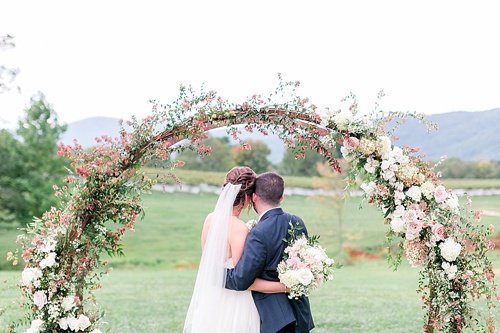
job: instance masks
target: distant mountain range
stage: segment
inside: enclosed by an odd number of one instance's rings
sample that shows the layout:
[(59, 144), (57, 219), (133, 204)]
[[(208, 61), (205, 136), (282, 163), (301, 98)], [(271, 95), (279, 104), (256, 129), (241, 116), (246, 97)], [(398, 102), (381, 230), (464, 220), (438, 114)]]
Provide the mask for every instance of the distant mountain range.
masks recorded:
[[(395, 133), (400, 139), (395, 143), (400, 146), (404, 145), (421, 148), (419, 153), (426, 155), (428, 159), (437, 160), (445, 154), (448, 158), (455, 157), (465, 160), (500, 160), (500, 108), (491, 110), (478, 112), (452, 112), (440, 114), (428, 115), (427, 120), (439, 125), (439, 130), (428, 133), (425, 125), (419, 124), (412, 119), (397, 129)], [(96, 144), (95, 138), (104, 135), (114, 137), (118, 135), (119, 127), (117, 118), (101, 117), (92, 117), (68, 124), (68, 129), (64, 134), (61, 141), (67, 144), (72, 144), (75, 138), (85, 149)], [(259, 133), (247, 133), (243, 130), (242, 139), (264, 140), (272, 152), (267, 158), (273, 163), (279, 163), (283, 156), (285, 149), (282, 141), (275, 135), (264, 136)], [(227, 135), (224, 129), (216, 129), (209, 132), (211, 136), (218, 137)]]

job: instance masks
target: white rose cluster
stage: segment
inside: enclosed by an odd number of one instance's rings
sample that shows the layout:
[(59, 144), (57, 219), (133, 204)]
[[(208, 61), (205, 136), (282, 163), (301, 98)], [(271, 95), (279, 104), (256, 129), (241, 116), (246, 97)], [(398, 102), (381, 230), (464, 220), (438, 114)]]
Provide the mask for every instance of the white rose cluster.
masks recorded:
[(83, 331), (91, 325), (91, 323), (88, 317), (80, 313), (79, 317), (65, 317), (60, 319), (59, 324), (59, 325), (62, 329), (67, 330), (68, 328), (73, 331)]
[(322, 109), (317, 109), (315, 112), (319, 115), (321, 119), (320, 124), (322, 126), (327, 126), (328, 124), (335, 114), (336, 113), (332, 111), (327, 107), (326, 107)]
[(31, 286), (31, 285), (35, 286), (35, 287), (39, 285), (39, 280), (42, 276), (42, 272), (39, 268), (35, 267), (28, 267), (23, 270), (21, 275), (22, 285), (25, 286)]
[(458, 256), (460, 253), (462, 248), (460, 244), (456, 242), (453, 238), (446, 238), (444, 242), (439, 245), (440, 249), (441, 255), (446, 261), (451, 262), (455, 261)]
[(42, 326), (44, 322), (40, 319), (36, 319), (32, 321), (30, 328), (29, 328), (24, 332), (27, 333), (40, 333)]
[(344, 111), (339, 112), (334, 115), (333, 119), (335, 123), (337, 128), (341, 131), (345, 131), (349, 129), (349, 125), (354, 121), (354, 115), (349, 111), (344, 110)]

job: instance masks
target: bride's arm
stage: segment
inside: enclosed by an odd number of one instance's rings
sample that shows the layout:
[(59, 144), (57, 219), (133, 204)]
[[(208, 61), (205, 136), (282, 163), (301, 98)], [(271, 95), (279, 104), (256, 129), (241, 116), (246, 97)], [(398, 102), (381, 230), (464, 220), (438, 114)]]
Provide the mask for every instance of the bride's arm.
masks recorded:
[(289, 289), (283, 284), (279, 282), (275, 282), (257, 278), (254, 282), (249, 288), (249, 290), (257, 291), (263, 293), (280, 293), (289, 292)]

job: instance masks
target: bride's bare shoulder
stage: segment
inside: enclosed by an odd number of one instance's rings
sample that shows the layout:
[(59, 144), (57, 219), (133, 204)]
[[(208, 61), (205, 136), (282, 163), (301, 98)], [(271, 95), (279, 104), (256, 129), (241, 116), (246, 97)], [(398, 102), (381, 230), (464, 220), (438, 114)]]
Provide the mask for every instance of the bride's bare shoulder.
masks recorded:
[(233, 229), (244, 231), (247, 231), (248, 233), (248, 228), (244, 222), (239, 218), (235, 216), (233, 216), (231, 221)]

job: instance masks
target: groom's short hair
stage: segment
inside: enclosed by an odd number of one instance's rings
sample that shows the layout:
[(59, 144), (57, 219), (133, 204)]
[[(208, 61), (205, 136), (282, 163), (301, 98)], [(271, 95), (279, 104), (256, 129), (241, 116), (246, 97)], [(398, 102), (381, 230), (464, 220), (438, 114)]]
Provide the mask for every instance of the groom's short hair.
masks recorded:
[(278, 174), (274, 172), (267, 172), (258, 176), (255, 183), (255, 192), (258, 197), (264, 202), (275, 206), (279, 206), (284, 192), (284, 181), (282, 177)]

